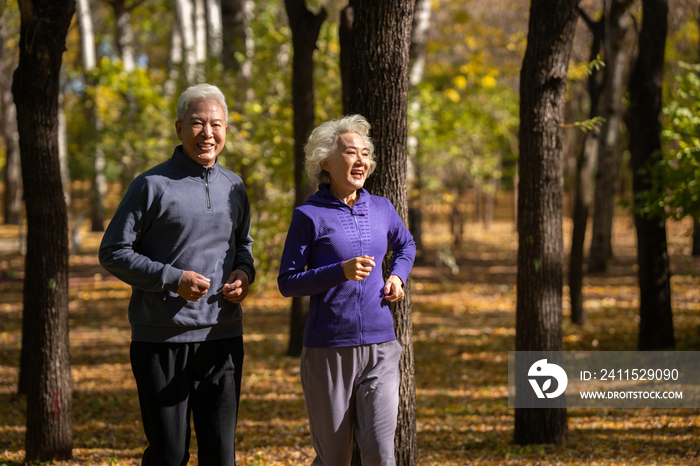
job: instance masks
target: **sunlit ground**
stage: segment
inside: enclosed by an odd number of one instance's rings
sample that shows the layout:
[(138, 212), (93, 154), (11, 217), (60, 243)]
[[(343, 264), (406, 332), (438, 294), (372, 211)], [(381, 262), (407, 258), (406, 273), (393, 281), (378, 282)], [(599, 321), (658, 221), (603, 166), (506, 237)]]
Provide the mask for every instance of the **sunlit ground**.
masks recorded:
[[(511, 201), (501, 198), (497, 218), (489, 231), (471, 220), (466, 224), (464, 246), (452, 249), (448, 226), (436, 212), (428, 215), (425, 238), (429, 265), (414, 269), (412, 292), (417, 401), (419, 465), (545, 465), (700, 465), (698, 438), (700, 431), (700, 409), (652, 410), (568, 409), (568, 439), (563, 446), (513, 446), (513, 410), (507, 407), (507, 351), (514, 350), (516, 257), (517, 239), (508, 211)], [(130, 334), (125, 315), (130, 289), (100, 269), (95, 254), (101, 236), (86, 231), (82, 254), (71, 257), (70, 312), (73, 395), (74, 459), (63, 465), (136, 465), (145, 446), (136, 392), (128, 357)], [(299, 377), (298, 358), (285, 357), (289, 302), (272, 289), (257, 289), (245, 302), (246, 357), (237, 444), (239, 465), (309, 465), (313, 457)], [(614, 225), (614, 259), (609, 273), (584, 278), (586, 325), (580, 328), (570, 324), (568, 297), (564, 291), (564, 347), (568, 350), (634, 350), (636, 346), (638, 294), (635, 260), (635, 233), (631, 220), (621, 212)], [(4, 226), (0, 228), (0, 324), (0, 465), (23, 461), (25, 400), (16, 394), (20, 342), (23, 260), (16, 252), (18, 228)], [(690, 222), (669, 223), (669, 250), (673, 272), (672, 291), (677, 349), (700, 351), (700, 260), (690, 257)], [(458, 270), (438, 258), (439, 250), (454, 257)], [(192, 442), (190, 465), (196, 465), (196, 439)], [(565, 238), (570, 237), (571, 223), (565, 218)]]

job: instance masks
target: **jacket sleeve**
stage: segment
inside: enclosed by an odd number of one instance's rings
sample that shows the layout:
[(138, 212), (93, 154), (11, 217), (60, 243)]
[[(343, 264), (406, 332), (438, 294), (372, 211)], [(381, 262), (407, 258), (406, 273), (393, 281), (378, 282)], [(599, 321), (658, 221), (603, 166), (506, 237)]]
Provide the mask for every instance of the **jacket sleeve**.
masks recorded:
[(136, 288), (151, 292), (156, 292), (166, 290), (177, 292), (180, 280), (184, 271), (163, 263), (157, 262), (138, 252), (137, 244), (139, 239), (149, 227), (149, 210), (163, 191), (154, 192), (143, 178), (137, 178), (130, 186), (105, 232), (99, 250), (99, 258), (100, 264), (117, 278)]
[(236, 186), (242, 206), (242, 215), (238, 222), (234, 232), (235, 236), (235, 248), (236, 246), (234, 261), (232, 270), (240, 269), (246, 272), (249, 278), (249, 284), (254, 283), (256, 272), (254, 266), (254, 261), (252, 251), (253, 238), (250, 236), (251, 220), (249, 199), (245, 190), (242, 185)]
[(387, 200), (387, 209), (390, 220), (389, 228), (387, 236), (389, 250), (392, 250), (392, 258), (390, 270), (390, 274), (397, 275), (402, 281), (405, 284), (414, 262), (416, 253), (416, 247), (412, 236), (397, 213), (391, 202)]
[(342, 261), (332, 264), (307, 270), (307, 262), (315, 235), (314, 225), (311, 219), (298, 209), (295, 209), (285, 243), (280, 265), (280, 270), (278, 278), (278, 286), (281, 294), (286, 297), (311, 296), (325, 292), (347, 280), (342, 269)]

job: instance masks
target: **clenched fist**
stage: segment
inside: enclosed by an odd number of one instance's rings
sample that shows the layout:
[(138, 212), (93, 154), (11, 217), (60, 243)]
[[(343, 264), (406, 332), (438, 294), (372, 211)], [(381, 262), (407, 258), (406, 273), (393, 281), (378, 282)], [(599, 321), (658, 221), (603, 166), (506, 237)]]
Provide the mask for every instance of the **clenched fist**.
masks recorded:
[(196, 302), (206, 294), (210, 286), (210, 280), (202, 275), (192, 271), (184, 271), (181, 278), (180, 283), (176, 293), (188, 301), (194, 301)]
[(374, 256), (363, 255), (363, 256), (353, 258), (343, 262), (342, 266), (345, 277), (349, 280), (356, 281), (360, 281), (367, 277), (376, 265), (374, 261)]

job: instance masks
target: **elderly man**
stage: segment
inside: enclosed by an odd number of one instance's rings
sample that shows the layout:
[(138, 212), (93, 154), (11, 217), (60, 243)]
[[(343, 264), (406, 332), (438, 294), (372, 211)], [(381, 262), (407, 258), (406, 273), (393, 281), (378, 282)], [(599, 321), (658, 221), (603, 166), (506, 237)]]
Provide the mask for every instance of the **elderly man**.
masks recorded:
[(225, 98), (217, 86), (202, 83), (188, 88), (178, 99), (176, 130), (182, 144), (175, 149), (171, 158), (140, 175), (133, 181), (106, 231), (99, 252), (100, 264), (115, 276), (132, 286), (132, 295), (128, 310), (132, 333), (131, 362), (137, 385), (144, 428), (149, 444), (143, 455), (143, 465), (186, 465), (189, 459), (190, 419), (191, 412), (198, 441), (199, 465), (235, 465), (234, 443), (240, 393), (243, 353), (241, 305), (255, 276), (250, 237), (250, 205), (241, 178), (217, 164), (217, 156), (225, 145), (228, 113)]

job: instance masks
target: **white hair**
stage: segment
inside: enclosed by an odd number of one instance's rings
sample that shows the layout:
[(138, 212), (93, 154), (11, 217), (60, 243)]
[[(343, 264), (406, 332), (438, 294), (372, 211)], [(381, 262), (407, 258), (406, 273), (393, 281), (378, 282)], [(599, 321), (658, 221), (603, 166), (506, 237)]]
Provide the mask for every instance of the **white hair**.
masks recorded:
[(177, 120), (182, 122), (188, 107), (190, 103), (196, 100), (213, 100), (220, 104), (224, 112), (226, 120), (228, 120), (228, 108), (225, 97), (220, 89), (216, 85), (212, 84), (203, 83), (190, 86), (181, 94), (177, 102)]
[(353, 114), (337, 119), (324, 122), (312, 131), (304, 148), (305, 152), (305, 169), (312, 183), (316, 185), (324, 183), (330, 183), (330, 175), (323, 167), (323, 162), (332, 158), (337, 155), (338, 145), (338, 138), (342, 135), (348, 133), (355, 133), (361, 136), (365, 143), (370, 160), (370, 166), (368, 176), (375, 170), (377, 164), (375, 160), (373, 142), (369, 136), (370, 124), (362, 115)]

